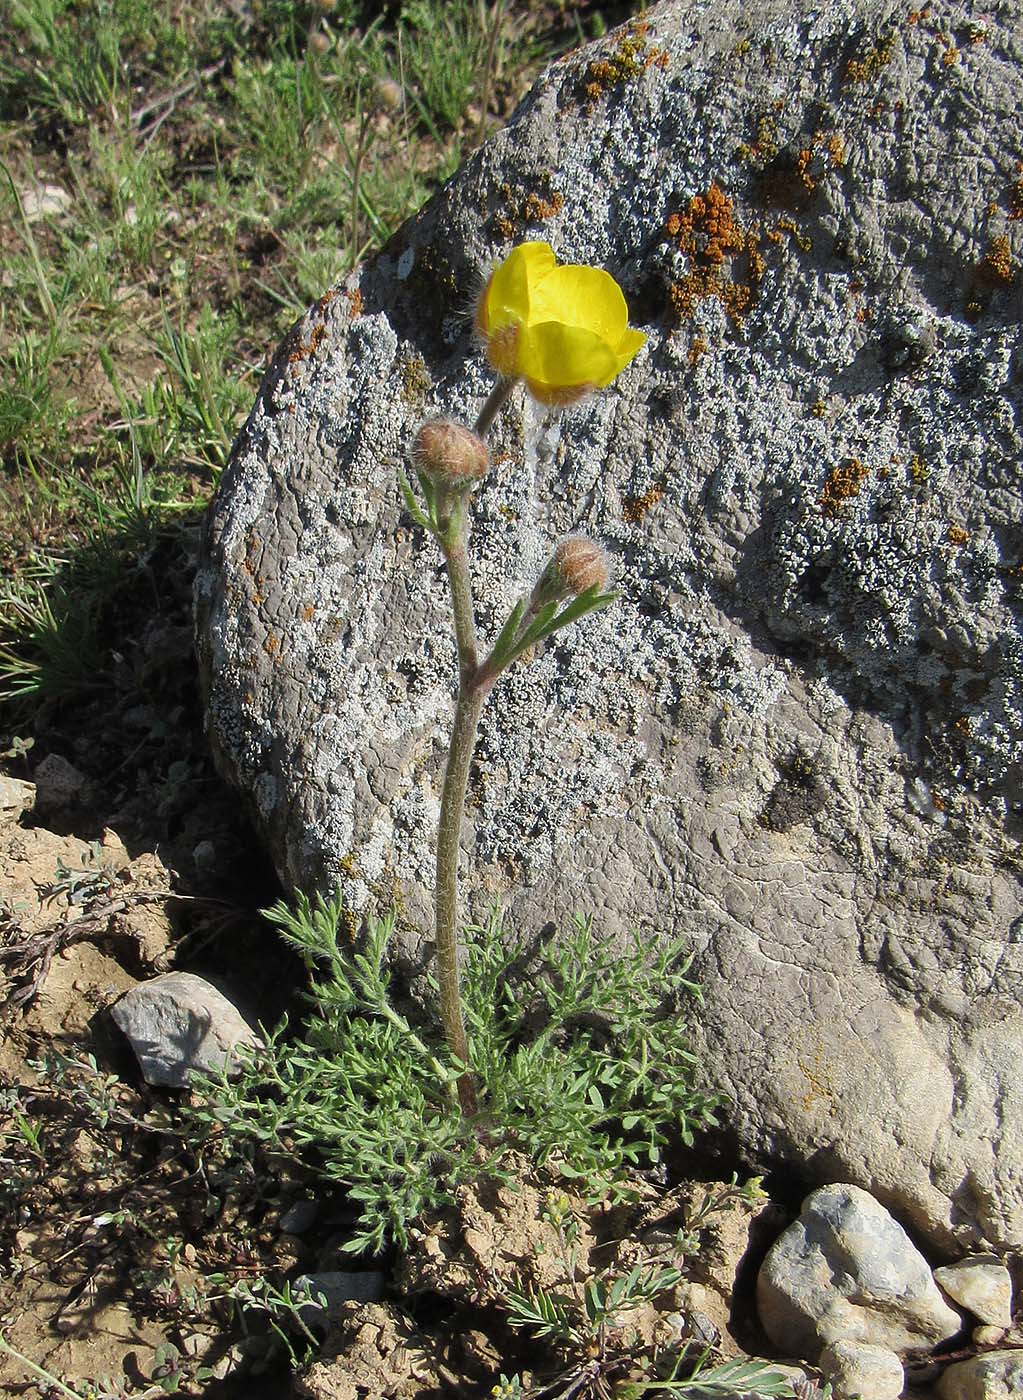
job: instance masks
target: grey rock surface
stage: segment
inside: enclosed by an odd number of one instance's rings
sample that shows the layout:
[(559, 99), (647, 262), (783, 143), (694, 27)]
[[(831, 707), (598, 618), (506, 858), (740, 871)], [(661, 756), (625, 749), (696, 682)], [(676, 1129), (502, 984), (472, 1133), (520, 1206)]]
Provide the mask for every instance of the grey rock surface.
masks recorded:
[[(812, 1181), (857, 1181), (942, 1248), (1023, 1244), (1023, 913), (1019, 850), (1023, 715), (1021, 617), (1023, 362), (1018, 113), (1023, 103), (1023, 25), (1017, 0), (975, 18), (966, 6), (917, 23), (872, 0), (810, 6), (773, 0), (656, 5), (645, 20), (553, 65), (511, 119), (374, 261), (320, 299), (278, 349), (213, 505), (197, 587), (197, 631), (211, 737), (223, 770), (245, 795), (284, 879), (307, 887), (342, 884), (353, 908), (400, 898), (409, 925), (428, 929), (432, 848), (456, 670), (445, 581), (435, 546), (403, 516), (395, 472), (421, 419), (438, 410), (471, 420), (491, 382), (465, 315), (493, 260), (522, 238), (547, 238), (562, 258), (605, 266), (620, 280), (649, 343), (609, 390), (549, 418), (518, 394), (495, 425), (496, 470), (478, 493), (474, 542), (481, 634), (489, 639), (561, 534), (578, 528), (602, 540), (614, 557), (621, 600), (500, 683), (487, 706), (472, 780), (468, 915), (500, 899), (524, 931), (590, 912), (612, 940), (628, 929), (692, 938), (706, 1001), (692, 1032), (709, 1080), (730, 1095), (730, 1124), (746, 1156), (800, 1161)], [(712, 231), (706, 198), (726, 198)]]
[(888, 1349), (838, 1340), (831, 1343), (822, 1352), (819, 1364), (824, 1377), (832, 1386), (834, 1400), (898, 1400), (903, 1393), (905, 1378), (900, 1357)]
[(813, 1361), (828, 1344), (863, 1345), (903, 1355), (914, 1348), (931, 1346), (959, 1333), (962, 1318), (942, 1299), (926, 1261), (891, 1215), (865, 1191), (851, 1185), (834, 1185), (817, 1189), (805, 1199), (799, 1218), (783, 1232), (767, 1254), (757, 1278), (757, 1308), (762, 1325), (774, 1344), (788, 1353)]
[(1023, 1352), (1017, 1350), (992, 1353), (950, 1365), (944, 1372), (935, 1389), (938, 1400), (1017, 1400), (1023, 1393)]
[(112, 1018), (132, 1044), (147, 1084), (186, 1088), (193, 1072), (219, 1074), (226, 1063), (230, 1067), (238, 1045), (259, 1045), (259, 1038), (229, 999), (203, 978), (186, 972), (171, 972), (141, 983), (125, 994), (111, 1009)]
[(933, 1272), (935, 1280), (946, 1295), (970, 1311), (979, 1322), (995, 1328), (1008, 1329), (1012, 1323), (1012, 1279), (1008, 1269), (996, 1256), (971, 1256), (953, 1264), (936, 1268)]

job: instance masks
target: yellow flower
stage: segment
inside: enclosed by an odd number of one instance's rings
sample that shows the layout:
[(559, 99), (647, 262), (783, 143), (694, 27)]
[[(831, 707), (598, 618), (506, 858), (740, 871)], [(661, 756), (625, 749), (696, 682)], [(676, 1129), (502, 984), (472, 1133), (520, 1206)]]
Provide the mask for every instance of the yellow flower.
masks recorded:
[(543, 404), (564, 406), (592, 389), (606, 387), (631, 360), (647, 338), (628, 326), (628, 308), (618, 283), (604, 270), (580, 265), (558, 265), (552, 248), (545, 242), (528, 242), (517, 246), (493, 273), (478, 305), (477, 326), (486, 341), (487, 358), (499, 373), (510, 378), (524, 378), (531, 394)]

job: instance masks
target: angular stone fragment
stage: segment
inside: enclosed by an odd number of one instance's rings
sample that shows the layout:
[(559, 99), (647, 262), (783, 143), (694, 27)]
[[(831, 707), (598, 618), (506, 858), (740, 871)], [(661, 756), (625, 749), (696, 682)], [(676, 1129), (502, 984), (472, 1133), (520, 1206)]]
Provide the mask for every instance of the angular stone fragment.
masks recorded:
[(197, 586), (198, 641), (211, 737), (223, 769), (244, 794), (288, 883), (342, 886), (354, 906), (396, 894), (425, 931), (439, 793), (457, 669), (444, 574), (434, 544), (404, 514), (395, 471), (422, 420), (441, 412), (471, 422), (492, 382), (464, 314), (492, 263), (524, 238), (548, 238), (561, 258), (605, 267), (619, 279), (647, 344), (610, 389), (549, 417), (515, 393), (491, 441), (499, 466), (478, 493), (473, 542), (480, 634), (486, 644), (563, 533), (582, 530), (610, 550), (621, 600), (500, 681), (487, 704), (472, 782), (473, 862), (465, 864), (468, 917), (500, 898), (524, 934), (590, 912), (609, 941), (633, 930), (693, 939), (705, 1000), (693, 1030), (708, 1081), (730, 1095), (729, 1121), (745, 1154), (800, 1161), (822, 1181), (853, 1180), (942, 1247), (1023, 1247), (1023, 898), (1016, 860), (1023, 760), (1019, 462), (1023, 451), (1022, 225), (1017, 212), (1023, 41), (1019, 0), (973, 12), (955, 3), (929, 24), (908, 22), (883, 1), (679, 0), (553, 65), (499, 132), (375, 258), (313, 306), (277, 352), (213, 504)]
[(856, 1186), (835, 1185), (818, 1189), (805, 1199), (800, 1216), (771, 1247), (757, 1278), (757, 1306), (762, 1325), (773, 1342), (786, 1352), (812, 1360), (832, 1341), (881, 1348), (901, 1355), (912, 1349), (933, 1345), (958, 1333), (962, 1319), (943, 1300), (924, 1258), (911, 1242), (903, 1229), (877, 1201)]
[(1012, 1321), (1012, 1280), (1009, 1271), (996, 1255), (976, 1255), (934, 1270), (933, 1276), (945, 1294), (971, 1312), (980, 1323), (1003, 1329), (1010, 1328)]
[(200, 976), (184, 972), (171, 972), (135, 986), (110, 1009), (114, 1021), (132, 1043), (147, 1084), (186, 1088), (193, 1072), (219, 1074), (226, 1063), (230, 1068), (238, 1045), (260, 1045), (260, 1039), (227, 997)]
[(905, 1379), (903, 1367), (899, 1356), (886, 1348), (839, 1340), (830, 1343), (820, 1355), (819, 1366), (825, 1378), (832, 1385), (834, 1400), (898, 1400), (903, 1391)]

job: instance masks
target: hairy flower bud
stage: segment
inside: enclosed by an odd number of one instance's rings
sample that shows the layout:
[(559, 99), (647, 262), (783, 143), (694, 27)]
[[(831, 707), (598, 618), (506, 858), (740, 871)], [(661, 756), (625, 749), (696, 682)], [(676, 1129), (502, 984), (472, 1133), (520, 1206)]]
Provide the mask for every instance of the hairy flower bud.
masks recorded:
[(569, 536), (560, 541), (534, 589), (530, 602), (531, 611), (536, 612), (552, 602), (559, 602), (570, 596), (577, 596), (591, 589), (604, 590), (609, 579), (609, 562), (605, 551), (593, 541), (583, 536)]
[(412, 456), (414, 466), (439, 484), (450, 487), (470, 487), (485, 475), (489, 468), (489, 454), (485, 442), (468, 428), (450, 419), (439, 418), (428, 421), (421, 426), (415, 437)]
[(555, 570), (568, 592), (577, 595), (592, 588), (602, 589), (608, 584), (609, 566), (606, 552), (593, 541), (583, 536), (569, 536), (558, 543), (550, 565)]

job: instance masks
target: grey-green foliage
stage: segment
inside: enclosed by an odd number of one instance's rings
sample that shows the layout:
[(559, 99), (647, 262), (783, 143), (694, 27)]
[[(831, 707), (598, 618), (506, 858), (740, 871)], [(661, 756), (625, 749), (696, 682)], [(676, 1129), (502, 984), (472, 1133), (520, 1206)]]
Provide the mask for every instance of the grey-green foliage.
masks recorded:
[(620, 1182), (627, 1168), (656, 1160), (673, 1135), (689, 1142), (694, 1127), (713, 1122), (714, 1097), (693, 1088), (693, 1062), (680, 1027), (675, 1000), (696, 994), (678, 943), (653, 953), (637, 937), (629, 949), (603, 948), (588, 922), (578, 919), (565, 939), (552, 941), (539, 961), (504, 929), (499, 912), (467, 932), (463, 998), (475, 1073), (482, 1089), (480, 1118), (467, 1120), (460, 1113), (455, 1089), (459, 1068), (446, 1048), (438, 1025), (413, 1026), (392, 997), (387, 952), (395, 917), (371, 917), (358, 946), (345, 946), (343, 902), (298, 896), (293, 909), (281, 902), (266, 913), (309, 967), (311, 1011), (297, 1035), (283, 1024), (267, 1037), (265, 1050), (250, 1053), (237, 1081), (207, 1081), (198, 1119), (237, 1142), (250, 1139), (286, 1149), (347, 1189), (362, 1213), (348, 1250), (380, 1249), (389, 1236), (404, 1244), (411, 1221), (448, 1201), (459, 1182), (507, 1175), (506, 1155), (513, 1149), (540, 1163), (556, 1158), (563, 1174), (582, 1179), (594, 1192)]

